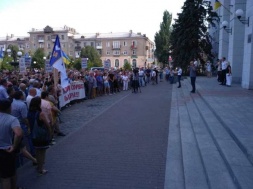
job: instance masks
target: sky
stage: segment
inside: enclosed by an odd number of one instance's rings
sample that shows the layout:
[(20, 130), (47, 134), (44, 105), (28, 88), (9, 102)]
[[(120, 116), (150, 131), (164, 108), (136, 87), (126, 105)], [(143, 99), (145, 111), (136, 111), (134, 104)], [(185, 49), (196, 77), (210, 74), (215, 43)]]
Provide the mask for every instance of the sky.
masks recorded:
[(141, 32), (142, 34), (146, 34), (149, 39), (153, 41), (155, 33), (159, 31), (163, 16), (163, 12), (166, 10), (172, 14), (173, 19), (177, 18), (177, 13), (180, 13), (185, 0), (130, 0), (126, 1), (118, 0), (0, 0), (0, 16), (1, 20), (0, 33), (0, 37), (4, 37), (7, 35), (14, 34), (14, 36), (28, 36), (28, 32), (33, 28), (38, 29), (43, 29), (48, 25), (52, 27), (62, 27), (65, 25), (75, 29), (79, 34), (92, 33), (128, 32), (131, 30), (135, 33)]

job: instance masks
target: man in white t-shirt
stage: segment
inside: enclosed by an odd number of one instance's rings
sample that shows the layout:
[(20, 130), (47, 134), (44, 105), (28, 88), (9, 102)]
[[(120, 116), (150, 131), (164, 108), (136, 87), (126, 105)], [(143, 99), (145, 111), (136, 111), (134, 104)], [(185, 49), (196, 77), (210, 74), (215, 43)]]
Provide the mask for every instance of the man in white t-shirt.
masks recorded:
[(177, 71), (178, 79), (178, 84), (179, 82), (178, 88), (181, 88), (181, 81), (182, 71), (181, 67), (178, 67)]
[(35, 88), (30, 88), (28, 96), (26, 98), (26, 103), (29, 110), (30, 103), (32, 98), (34, 98), (36, 96), (37, 92)]
[(222, 71), (221, 76), (221, 84), (219, 85), (226, 85), (226, 71), (228, 63), (227, 62), (225, 57), (222, 58), (221, 67)]

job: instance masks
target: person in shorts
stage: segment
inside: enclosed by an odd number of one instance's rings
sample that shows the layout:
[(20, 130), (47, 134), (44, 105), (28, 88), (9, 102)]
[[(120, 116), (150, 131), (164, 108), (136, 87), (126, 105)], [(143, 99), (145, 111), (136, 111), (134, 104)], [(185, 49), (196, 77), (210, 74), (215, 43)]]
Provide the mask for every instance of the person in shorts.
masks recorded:
[(2, 189), (16, 188), (16, 153), (19, 149), (19, 145), (23, 135), (23, 133), (19, 122), (18, 119), (11, 115), (10, 116), (11, 110), (11, 101), (7, 99), (1, 99), (0, 102), (0, 122), (1, 124), (0, 131), (0, 176), (2, 185)]

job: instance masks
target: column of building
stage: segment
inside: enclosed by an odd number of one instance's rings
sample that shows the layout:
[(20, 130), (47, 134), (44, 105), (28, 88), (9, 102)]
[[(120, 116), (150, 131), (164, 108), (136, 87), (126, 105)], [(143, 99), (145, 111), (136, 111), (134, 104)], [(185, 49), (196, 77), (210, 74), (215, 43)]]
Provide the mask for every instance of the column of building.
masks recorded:
[(253, 1), (251, 0), (247, 0), (246, 4), (246, 8), (245, 20), (249, 19), (249, 27), (246, 23), (244, 26), (241, 27), (245, 27), (245, 31), (244, 36), (245, 34), (244, 46), (243, 65), (242, 77), (242, 81), (241, 86), (244, 88), (249, 89), (253, 89), (253, 41), (252, 37), (253, 29)]

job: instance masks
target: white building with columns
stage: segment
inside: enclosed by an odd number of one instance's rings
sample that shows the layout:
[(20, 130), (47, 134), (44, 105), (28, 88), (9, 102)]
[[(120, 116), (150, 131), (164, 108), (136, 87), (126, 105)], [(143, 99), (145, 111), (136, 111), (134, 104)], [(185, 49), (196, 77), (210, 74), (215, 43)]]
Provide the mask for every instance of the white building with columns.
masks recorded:
[[(210, 33), (213, 39), (213, 52), (216, 58), (220, 58), (225, 57), (231, 64), (232, 69), (233, 83), (237, 83), (241, 84), (242, 88), (249, 89), (253, 89), (253, 30), (253, 0), (218, 0), (222, 5), (216, 10), (220, 19), (220, 21), (217, 26), (210, 29)], [(214, 6), (215, 0), (211, 0), (211, 1)]]

